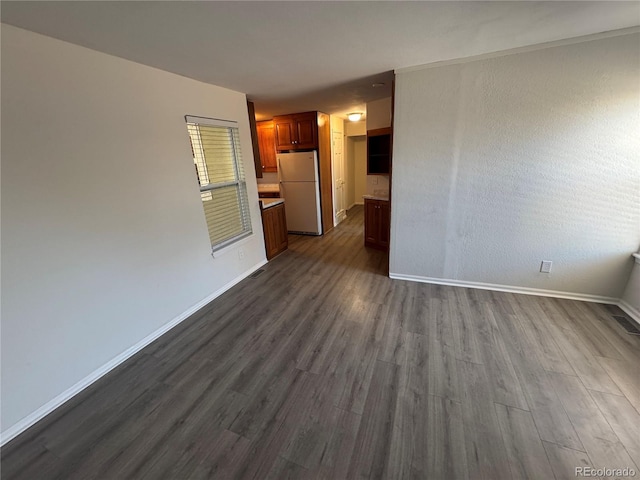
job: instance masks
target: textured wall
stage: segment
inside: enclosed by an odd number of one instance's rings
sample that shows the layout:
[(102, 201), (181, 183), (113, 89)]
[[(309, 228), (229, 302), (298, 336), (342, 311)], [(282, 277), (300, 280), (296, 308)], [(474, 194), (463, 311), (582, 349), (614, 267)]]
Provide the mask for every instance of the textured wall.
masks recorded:
[(354, 200), (356, 204), (364, 204), (363, 196), (366, 194), (367, 182), (367, 177), (366, 173), (367, 169), (366, 160), (366, 136), (359, 136), (357, 137), (353, 137), (354, 147), (355, 179), (355, 190), (354, 194), (355, 198)]
[[(482, 60), (399, 73), (396, 78), (391, 259), (391, 273), (443, 279), (488, 283), (620, 298), (631, 270), (630, 253), (637, 250), (640, 238), (640, 35), (634, 34)], [(553, 260), (552, 274), (538, 273), (541, 260)]]
[[(2, 432), (8, 428), (265, 259), (245, 95), (236, 93), (2, 24), (2, 376)], [(238, 120), (250, 198), (254, 235), (242, 245), (245, 259), (239, 259), (236, 247), (213, 259), (184, 118), (188, 114)]]

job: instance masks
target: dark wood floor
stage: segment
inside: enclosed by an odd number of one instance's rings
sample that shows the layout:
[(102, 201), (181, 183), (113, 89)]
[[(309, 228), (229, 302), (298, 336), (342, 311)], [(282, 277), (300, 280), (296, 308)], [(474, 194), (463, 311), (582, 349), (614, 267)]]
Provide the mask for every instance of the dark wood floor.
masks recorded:
[(362, 207), (355, 207), (341, 225), (323, 238), (293, 237), (288, 251), (268, 264), (257, 278), (248, 278), (63, 406), (2, 449), (2, 479), (308, 478), (409, 478), (432, 479), (575, 478), (575, 467), (631, 467), (640, 475), (640, 339), (626, 334), (610, 315), (623, 313), (615, 307), (573, 301), (390, 280), (386, 275), (387, 255), (363, 247)]

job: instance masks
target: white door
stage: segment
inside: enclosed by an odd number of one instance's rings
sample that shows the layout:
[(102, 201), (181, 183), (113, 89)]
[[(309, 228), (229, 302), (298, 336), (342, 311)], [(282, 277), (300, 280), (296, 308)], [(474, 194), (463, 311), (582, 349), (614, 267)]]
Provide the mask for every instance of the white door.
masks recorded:
[(343, 133), (338, 131), (334, 131), (332, 145), (334, 192), (334, 224), (336, 225), (346, 218), (345, 178), (344, 180), (345, 172), (344, 157), (343, 153), (344, 147), (344, 140)]

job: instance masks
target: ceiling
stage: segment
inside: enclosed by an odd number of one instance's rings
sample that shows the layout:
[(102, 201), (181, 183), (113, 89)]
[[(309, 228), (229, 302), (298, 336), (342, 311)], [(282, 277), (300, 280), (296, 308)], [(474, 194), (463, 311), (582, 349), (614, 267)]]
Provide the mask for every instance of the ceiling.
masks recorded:
[[(205, 82), (246, 93), (255, 103), (258, 118), (270, 118), (275, 114), (314, 110), (343, 115), (351, 111), (363, 111), (366, 102), (389, 96), (394, 69), (459, 58), (640, 25), (640, 2), (455, 2), (350, 2), (319, 2), (117, 1), (46, 1), (42, 2), (2, 1), (2, 22)], [(371, 87), (375, 83), (385, 83), (380, 87)]]

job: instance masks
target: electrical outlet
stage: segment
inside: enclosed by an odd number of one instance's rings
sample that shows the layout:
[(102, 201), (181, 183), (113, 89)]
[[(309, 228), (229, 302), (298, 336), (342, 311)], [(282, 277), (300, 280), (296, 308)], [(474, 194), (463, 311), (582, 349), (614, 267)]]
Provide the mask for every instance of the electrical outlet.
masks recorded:
[(244, 258), (244, 250), (241, 248), (239, 248), (238, 251), (238, 256), (239, 260), (243, 260)]
[(542, 261), (540, 269), (541, 274), (542, 273), (550, 273), (552, 266), (552, 261)]

